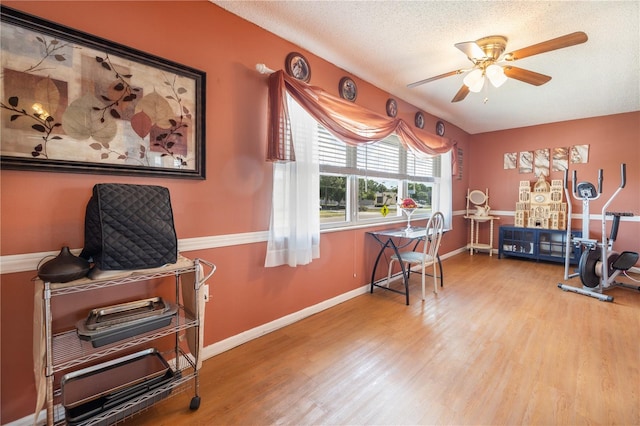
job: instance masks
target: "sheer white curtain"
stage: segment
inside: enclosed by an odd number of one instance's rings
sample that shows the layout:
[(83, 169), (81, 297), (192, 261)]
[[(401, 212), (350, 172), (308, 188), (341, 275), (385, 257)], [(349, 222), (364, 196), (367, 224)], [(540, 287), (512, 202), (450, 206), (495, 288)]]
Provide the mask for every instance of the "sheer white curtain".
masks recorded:
[(452, 157), (454, 150), (441, 154), (441, 177), (437, 186), (438, 194), (433, 197), (434, 202), (433, 211), (439, 211), (443, 213), (445, 220), (445, 229), (452, 229), (452, 218), (453, 214), (452, 207), (452, 185), (453, 181), (452, 176)]
[(320, 256), (319, 189), (319, 168), (317, 144), (317, 123), (300, 105), (287, 95), (287, 100), (296, 160), (284, 162), (274, 162), (273, 167), (272, 207), (265, 267), (273, 267), (283, 265), (295, 266), (307, 264)]

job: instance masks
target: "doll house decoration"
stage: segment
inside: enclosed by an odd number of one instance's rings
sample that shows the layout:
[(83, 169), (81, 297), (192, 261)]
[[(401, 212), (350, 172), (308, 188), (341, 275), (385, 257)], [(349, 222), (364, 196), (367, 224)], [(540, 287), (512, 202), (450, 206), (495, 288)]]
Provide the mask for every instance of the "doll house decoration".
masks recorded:
[(519, 197), (516, 206), (514, 225), (518, 227), (553, 229), (566, 229), (567, 223), (566, 211), (567, 206), (563, 199), (563, 180), (551, 180), (551, 185), (547, 182), (544, 175), (540, 175), (532, 189), (530, 181), (520, 181), (519, 190)]

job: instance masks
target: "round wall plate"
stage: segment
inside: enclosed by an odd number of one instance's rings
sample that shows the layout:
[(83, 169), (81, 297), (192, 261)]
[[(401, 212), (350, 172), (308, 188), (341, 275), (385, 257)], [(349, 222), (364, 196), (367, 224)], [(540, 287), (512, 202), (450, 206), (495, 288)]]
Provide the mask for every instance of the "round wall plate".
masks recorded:
[(305, 82), (309, 82), (311, 73), (310, 67), (305, 57), (301, 54), (297, 52), (292, 52), (287, 55), (285, 62), (285, 69), (288, 74), (293, 77), (297, 79)]
[(391, 98), (389, 98), (386, 103), (386, 112), (389, 117), (395, 118), (397, 115), (397, 103), (395, 99)]
[(415, 126), (421, 129), (423, 129), (425, 124), (424, 117), (422, 113), (423, 112), (418, 112), (415, 114), (415, 118), (414, 120)]
[(357, 87), (355, 83), (351, 78), (347, 77), (343, 77), (339, 83), (339, 93), (342, 98), (350, 101), (354, 102), (357, 97)]
[(445, 126), (444, 122), (440, 121), (437, 121), (436, 126), (436, 134), (439, 136), (444, 136), (445, 132)]

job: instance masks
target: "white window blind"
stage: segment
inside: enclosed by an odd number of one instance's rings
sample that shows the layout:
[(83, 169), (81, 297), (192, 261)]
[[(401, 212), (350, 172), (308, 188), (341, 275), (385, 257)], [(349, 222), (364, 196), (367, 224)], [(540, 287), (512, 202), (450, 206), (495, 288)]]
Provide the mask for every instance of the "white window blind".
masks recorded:
[(400, 179), (409, 179), (421, 181), (431, 181), (440, 176), (440, 156), (429, 157), (408, 151), (403, 148), (397, 136), (393, 135), (389, 136), (385, 140), (356, 147), (349, 146), (337, 139), (323, 127), (318, 125), (320, 171), (327, 173), (340, 173), (374, 177)]
[(347, 150), (348, 146), (343, 142), (338, 140), (323, 127), (318, 125), (319, 153), (319, 162), (321, 166), (331, 166), (341, 168), (345, 168), (348, 166), (347, 161)]

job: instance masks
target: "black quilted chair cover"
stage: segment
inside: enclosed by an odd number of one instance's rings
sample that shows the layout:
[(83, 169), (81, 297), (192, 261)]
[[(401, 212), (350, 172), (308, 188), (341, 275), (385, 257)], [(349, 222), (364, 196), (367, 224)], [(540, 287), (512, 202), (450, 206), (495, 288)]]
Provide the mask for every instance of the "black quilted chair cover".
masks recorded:
[(93, 189), (93, 194), (87, 205), (85, 221), (85, 246), (80, 256), (88, 260), (92, 259), (96, 267), (102, 270), (124, 270), (153, 268), (177, 261), (177, 241), (169, 192), (167, 188), (158, 186), (107, 183), (105, 184), (96, 184)]

